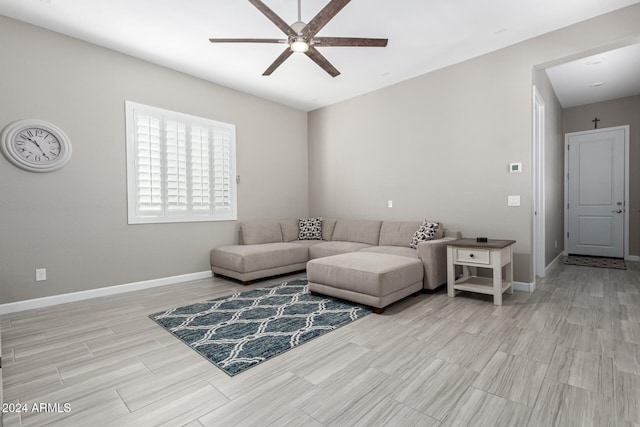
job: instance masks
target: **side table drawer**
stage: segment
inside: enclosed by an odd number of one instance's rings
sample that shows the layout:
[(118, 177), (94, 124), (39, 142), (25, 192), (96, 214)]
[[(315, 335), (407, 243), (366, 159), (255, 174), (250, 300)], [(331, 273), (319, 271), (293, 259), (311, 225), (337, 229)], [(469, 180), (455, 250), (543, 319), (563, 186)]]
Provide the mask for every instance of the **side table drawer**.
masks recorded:
[(458, 248), (454, 248), (454, 262), (474, 263), (479, 264), (484, 264), (488, 265), (491, 264), (490, 250), (486, 249), (478, 249)]

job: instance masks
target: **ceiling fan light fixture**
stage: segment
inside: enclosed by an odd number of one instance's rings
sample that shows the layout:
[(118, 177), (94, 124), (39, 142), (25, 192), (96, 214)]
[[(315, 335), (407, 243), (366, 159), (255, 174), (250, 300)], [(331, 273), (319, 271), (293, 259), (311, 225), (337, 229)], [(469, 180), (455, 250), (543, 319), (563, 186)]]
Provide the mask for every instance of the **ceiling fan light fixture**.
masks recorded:
[(294, 40), (290, 43), (290, 47), (293, 52), (303, 53), (308, 51), (309, 49), (309, 43), (303, 39), (299, 38)]

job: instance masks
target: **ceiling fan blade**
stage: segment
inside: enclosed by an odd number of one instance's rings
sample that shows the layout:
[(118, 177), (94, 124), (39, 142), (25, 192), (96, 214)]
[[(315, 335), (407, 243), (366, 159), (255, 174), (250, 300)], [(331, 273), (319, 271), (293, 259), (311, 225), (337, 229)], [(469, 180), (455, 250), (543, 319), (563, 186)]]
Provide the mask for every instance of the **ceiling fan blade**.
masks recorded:
[(331, 0), (304, 28), (302, 32), (305, 37), (311, 38), (322, 28), (344, 7), (351, 1), (349, 0)]
[(210, 38), (209, 41), (213, 43), (286, 43), (289, 41), (286, 39), (261, 39), (239, 38)]
[(316, 46), (347, 46), (370, 47), (386, 47), (389, 39), (373, 38), (366, 38), (344, 37), (313, 37), (312, 43)]
[(293, 51), (289, 48), (287, 47), (282, 53), (265, 71), (262, 75), (264, 76), (268, 76), (272, 74), (288, 57), (292, 55)]
[(294, 37), (298, 35), (288, 24), (260, 0), (248, 0), (253, 5), (278, 27), (283, 32), (290, 37)]
[(305, 52), (306, 55), (333, 77), (337, 77), (340, 73), (319, 51), (312, 46), (310, 46), (308, 51)]

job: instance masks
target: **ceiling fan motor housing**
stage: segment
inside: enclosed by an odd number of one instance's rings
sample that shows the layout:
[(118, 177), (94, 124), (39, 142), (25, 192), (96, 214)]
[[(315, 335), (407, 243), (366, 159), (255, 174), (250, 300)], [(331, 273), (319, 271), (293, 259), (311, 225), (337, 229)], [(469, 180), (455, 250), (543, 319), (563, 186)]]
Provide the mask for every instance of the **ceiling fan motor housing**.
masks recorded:
[(298, 35), (302, 35), (302, 31), (303, 31), (307, 24), (301, 21), (295, 21), (291, 26), (291, 27)]

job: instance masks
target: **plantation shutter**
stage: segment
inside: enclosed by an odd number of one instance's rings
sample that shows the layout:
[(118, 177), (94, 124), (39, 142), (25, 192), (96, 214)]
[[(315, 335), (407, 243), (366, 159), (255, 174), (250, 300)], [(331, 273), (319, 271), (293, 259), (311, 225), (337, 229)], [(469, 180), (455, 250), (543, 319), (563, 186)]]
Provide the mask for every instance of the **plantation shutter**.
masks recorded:
[(221, 211), (229, 211), (231, 208), (231, 186), (232, 182), (231, 177), (231, 136), (229, 132), (224, 130), (219, 130), (214, 137), (214, 154), (213, 158), (214, 180), (213, 198), (215, 209)]
[(145, 115), (136, 115), (135, 120), (136, 150), (137, 201), (136, 202), (138, 214), (142, 215), (153, 213), (161, 213), (163, 209), (162, 188), (162, 183), (160, 129), (160, 120), (156, 118)]
[(165, 123), (166, 170), (167, 208), (167, 214), (171, 215), (175, 213), (184, 214), (188, 209), (188, 203), (187, 194), (188, 190), (187, 181), (187, 151), (186, 128), (184, 124), (168, 119)]
[(223, 123), (127, 102), (127, 157), (129, 200), (129, 223), (225, 220), (236, 219), (235, 177), (235, 126)]
[(191, 170), (192, 192), (191, 201), (193, 208), (194, 214), (211, 213), (211, 178), (210, 169), (211, 157), (209, 147), (209, 130), (205, 128), (194, 125), (191, 129)]

